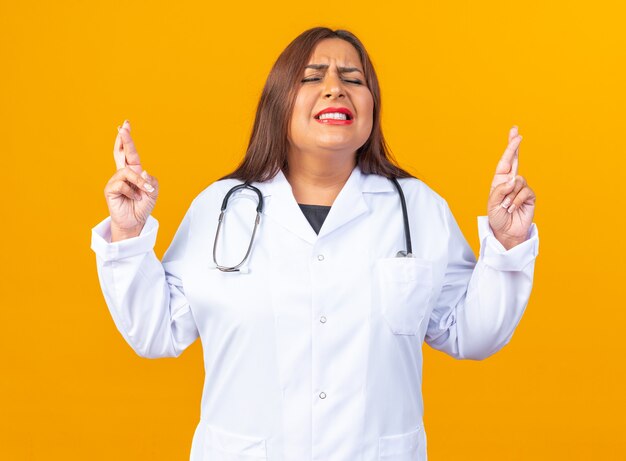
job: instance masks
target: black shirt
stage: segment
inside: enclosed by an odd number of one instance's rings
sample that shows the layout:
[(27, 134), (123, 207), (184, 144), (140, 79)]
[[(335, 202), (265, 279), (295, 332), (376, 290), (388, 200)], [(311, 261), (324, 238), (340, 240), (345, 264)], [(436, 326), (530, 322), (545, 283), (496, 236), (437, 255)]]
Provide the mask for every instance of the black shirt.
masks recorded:
[(327, 216), (330, 210), (331, 206), (311, 205), (299, 204), (302, 211), (316, 233), (318, 234), (321, 228), (323, 223)]

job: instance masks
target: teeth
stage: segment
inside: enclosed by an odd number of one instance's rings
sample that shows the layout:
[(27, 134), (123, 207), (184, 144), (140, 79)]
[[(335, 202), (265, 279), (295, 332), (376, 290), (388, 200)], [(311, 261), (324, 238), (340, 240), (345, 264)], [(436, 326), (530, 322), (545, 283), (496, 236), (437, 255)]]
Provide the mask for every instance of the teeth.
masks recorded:
[(343, 120), (347, 120), (347, 114), (343, 113), (325, 113), (323, 114), (322, 114), (318, 117), (320, 120), (327, 119)]

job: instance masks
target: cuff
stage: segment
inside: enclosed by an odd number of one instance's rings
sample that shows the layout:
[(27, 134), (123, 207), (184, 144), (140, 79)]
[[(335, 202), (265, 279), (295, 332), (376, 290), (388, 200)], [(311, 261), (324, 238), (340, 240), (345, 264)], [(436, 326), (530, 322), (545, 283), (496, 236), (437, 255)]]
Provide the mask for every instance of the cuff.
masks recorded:
[(111, 243), (110, 217), (108, 217), (97, 225), (92, 229), (91, 248), (104, 262), (109, 261), (122, 259), (150, 252), (154, 247), (158, 229), (158, 221), (150, 215), (139, 236)]
[(481, 246), (480, 251), (480, 259), (487, 265), (497, 270), (506, 271), (520, 271), (535, 259), (538, 254), (539, 243), (537, 227), (535, 223), (531, 224), (528, 235), (527, 240), (508, 250), (497, 240), (489, 224), (487, 216), (478, 216), (478, 229), (480, 242)]

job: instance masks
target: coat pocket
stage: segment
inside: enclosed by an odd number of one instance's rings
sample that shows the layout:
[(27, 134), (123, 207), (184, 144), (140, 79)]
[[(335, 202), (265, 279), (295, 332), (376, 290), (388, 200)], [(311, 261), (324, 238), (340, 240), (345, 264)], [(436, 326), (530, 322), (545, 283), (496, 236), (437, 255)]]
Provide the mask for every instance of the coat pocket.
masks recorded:
[(207, 442), (206, 444), (208, 460), (230, 461), (248, 461), (267, 460), (266, 443), (264, 438), (251, 437), (224, 431), (215, 427), (209, 425), (207, 428)]
[(426, 461), (426, 450), (423, 432), (423, 427), (420, 427), (415, 430), (405, 433), (381, 437), (379, 439), (379, 460), (384, 461)]
[(375, 278), (382, 314), (393, 333), (405, 335), (417, 335), (430, 303), (433, 289), (432, 270), (432, 262), (417, 258), (398, 257), (379, 259), (375, 264)]

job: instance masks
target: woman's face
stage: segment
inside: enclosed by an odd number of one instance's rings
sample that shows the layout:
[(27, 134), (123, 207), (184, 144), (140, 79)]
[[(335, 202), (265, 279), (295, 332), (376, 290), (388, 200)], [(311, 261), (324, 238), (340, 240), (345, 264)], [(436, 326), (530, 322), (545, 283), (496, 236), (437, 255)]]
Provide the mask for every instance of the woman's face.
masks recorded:
[(345, 154), (352, 155), (366, 142), (372, 130), (373, 118), (373, 97), (366, 84), (362, 66), (358, 52), (349, 42), (341, 39), (325, 39), (317, 44), (304, 71), (295, 102), (289, 128), (290, 154), (326, 152), (331, 152), (335, 155)]

